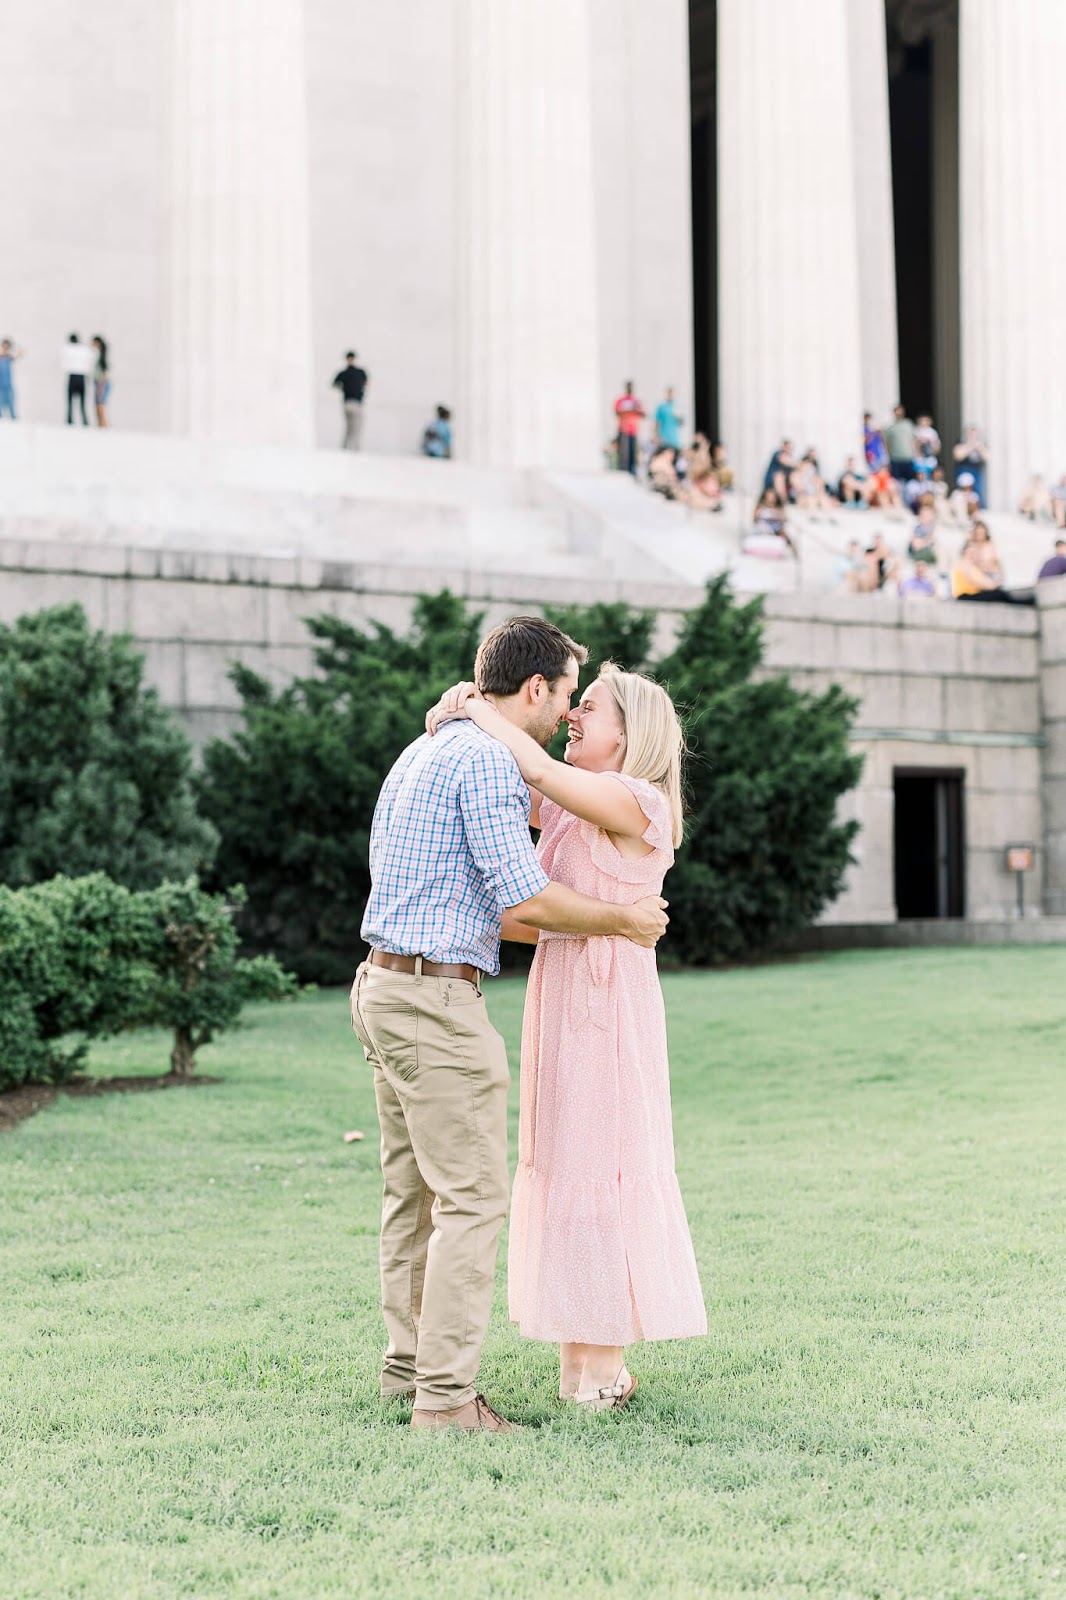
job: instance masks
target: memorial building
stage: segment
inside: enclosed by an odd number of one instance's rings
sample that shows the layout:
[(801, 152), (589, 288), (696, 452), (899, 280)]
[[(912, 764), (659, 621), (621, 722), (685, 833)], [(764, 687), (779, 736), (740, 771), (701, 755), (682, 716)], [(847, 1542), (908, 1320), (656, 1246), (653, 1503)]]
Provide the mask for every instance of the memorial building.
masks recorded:
[[(833, 536), (813, 528), (794, 571), (743, 560), (741, 520), (781, 437), (815, 447), (828, 480), (862, 450), (862, 414), (931, 413), (947, 451), (972, 422), (989, 445), (988, 495), (1011, 583), (1031, 583), (1048, 533), (1010, 517), (1033, 471), (1054, 482), (1066, 466), (1066, 303), (1058, 279), (1059, 184), (1066, 153), (1057, 74), (1066, 55), (1066, 4), (1052, 0), (402, 0), (96, 0), (17, 1), (5, 9), (0, 141), (4, 222), (0, 331), (26, 353), (15, 364), (18, 422), (0, 421), (0, 555), (5, 613), (79, 597), (98, 626), (128, 629), (147, 652), (150, 673), (199, 739), (233, 725), (228, 663), (239, 654), (283, 677), (311, 660), (302, 619), (316, 610), (401, 621), (413, 593), (446, 583), (495, 614), (545, 600), (625, 598), (675, 618), (713, 571), (729, 570), (737, 589), (770, 589), (770, 663), (807, 685), (843, 680), (863, 702), (855, 737), (869, 760), (854, 806), (863, 823), (859, 863), (831, 919), (1008, 918), (1016, 901), (1007, 848), (1033, 845), (1029, 907), (1066, 914), (1066, 607), (1047, 584), (1036, 612), (829, 594)], [(650, 413), (671, 385), (685, 425), (726, 443), (739, 487), (736, 516), (695, 520), (604, 465), (618, 393), (629, 379)], [(109, 341), (111, 432), (64, 427), (63, 347), (72, 332)], [(340, 451), (345, 422), (333, 379), (350, 349), (368, 374), (359, 454)], [(418, 460), (422, 431), (441, 405), (451, 411), (454, 461)], [(920, 813), (929, 846), (919, 870), (902, 864), (900, 835)]]

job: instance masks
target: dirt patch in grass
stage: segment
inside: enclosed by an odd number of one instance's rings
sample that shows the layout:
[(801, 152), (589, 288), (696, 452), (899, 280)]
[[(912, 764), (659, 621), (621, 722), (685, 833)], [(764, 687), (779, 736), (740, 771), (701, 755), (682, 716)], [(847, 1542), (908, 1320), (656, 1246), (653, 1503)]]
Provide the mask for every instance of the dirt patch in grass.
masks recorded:
[(28, 1084), (0, 1093), (0, 1133), (15, 1127), (18, 1123), (54, 1103), (58, 1096), (89, 1097), (118, 1093), (140, 1092), (178, 1087), (199, 1087), (221, 1082), (218, 1078), (198, 1075), (184, 1076), (169, 1073), (161, 1075), (100, 1078), (77, 1075), (64, 1085)]

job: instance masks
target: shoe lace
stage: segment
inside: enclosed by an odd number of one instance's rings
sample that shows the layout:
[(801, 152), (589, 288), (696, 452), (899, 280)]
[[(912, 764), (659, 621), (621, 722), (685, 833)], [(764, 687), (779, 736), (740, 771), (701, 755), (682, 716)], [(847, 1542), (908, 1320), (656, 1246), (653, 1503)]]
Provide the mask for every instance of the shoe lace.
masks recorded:
[(485, 1415), (508, 1427), (507, 1420), (490, 1404), (484, 1395), (479, 1394), (474, 1398), (479, 1414)]

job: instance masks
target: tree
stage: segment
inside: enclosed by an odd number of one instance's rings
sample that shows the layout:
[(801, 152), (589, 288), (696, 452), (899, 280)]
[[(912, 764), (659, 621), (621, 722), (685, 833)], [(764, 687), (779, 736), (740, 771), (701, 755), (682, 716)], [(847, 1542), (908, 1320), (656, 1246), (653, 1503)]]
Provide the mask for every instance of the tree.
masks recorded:
[(76, 879), (60, 877), (16, 891), (0, 886), (0, 1090), (31, 1081), (63, 1082), (83, 1063), (90, 1040), (145, 1026), (161, 1026), (174, 1032), (171, 1072), (185, 1077), (194, 1071), (196, 1051), (238, 1020), (243, 1005), (252, 1000), (285, 998), (295, 992), (295, 980), (267, 956), (248, 962), (238, 959), (233, 913), (244, 897), (240, 889), (215, 897), (201, 890), (195, 879), (132, 892), (99, 873)]
[(60, 872), (75, 876), (101, 871), (130, 888), (146, 888), (170, 876), (182, 877), (209, 864), (218, 842), (214, 828), (196, 813), (190, 743), (152, 689), (143, 685), (143, 661), (126, 637), (91, 631), (81, 606), (71, 604), (21, 617), (12, 627), (0, 626), (0, 881), (16, 886), (45, 880)]
[(270, 956), (239, 960), (234, 912), (246, 899), (242, 888), (231, 889), (227, 896), (205, 894), (194, 878), (182, 883), (166, 883), (139, 897), (136, 910), (143, 930), (140, 952), (151, 970), (151, 984), (143, 996), (135, 1019), (137, 1025), (156, 1025), (173, 1030), (174, 1043), (170, 1059), (171, 1071), (176, 1076), (190, 1076), (195, 1069), (197, 1051), (236, 1023), (244, 1005), (256, 1000), (281, 1000), (296, 994), (296, 980)]
[(238, 666), (232, 676), (243, 702), (244, 728), (230, 741), (214, 740), (205, 751), (200, 803), (222, 837), (213, 883), (243, 882), (248, 888), (248, 903), (239, 926), (251, 951), (275, 951), (305, 979), (334, 983), (350, 981), (361, 949), (359, 930), (369, 887), (368, 848), (373, 809), (384, 778), (400, 751), (423, 731), (426, 710), (446, 687), (472, 671), (483, 615), (468, 614), (461, 600), (445, 592), (417, 600), (409, 633), (404, 637), (375, 622), (362, 629), (326, 616), (307, 623), (316, 643), (316, 676), (298, 679), (278, 693), (249, 669)]
[[(672, 922), (663, 950), (682, 962), (701, 963), (753, 954), (815, 917), (840, 892), (857, 824), (836, 821), (836, 802), (858, 779), (862, 763), (847, 746), (853, 703), (836, 687), (819, 696), (798, 692), (783, 678), (763, 678), (761, 604), (737, 605), (719, 578), (684, 620), (667, 658), (649, 666), (656, 615), (620, 604), (548, 609), (552, 620), (591, 650), (583, 687), (606, 656), (628, 668), (649, 670), (672, 692), (686, 722), (692, 754), (688, 776), (691, 804), (687, 838), (667, 885)], [(202, 804), (223, 835), (215, 881), (247, 883), (250, 899), (240, 926), (253, 950), (275, 950), (303, 976), (330, 982), (348, 981), (361, 949), (359, 926), (369, 886), (368, 843), (374, 805), (384, 776), (402, 748), (422, 731), (425, 711), (445, 686), (470, 675), (482, 619), (447, 593), (420, 599), (406, 639), (377, 624), (360, 630), (324, 617), (310, 622), (319, 674), (278, 692), (242, 667), (233, 674), (244, 703), (245, 728), (230, 742), (216, 741), (206, 751)]]
[(835, 684), (820, 696), (798, 691), (783, 677), (757, 678), (762, 658), (762, 600), (738, 606), (721, 576), (709, 582), (703, 603), (685, 615), (673, 651), (655, 667), (655, 676), (669, 689), (684, 719), (690, 753), (688, 771), (690, 807), (685, 840), (667, 884), (672, 926), (663, 947), (678, 960), (698, 964), (753, 954), (771, 947), (784, 935), (810, 923), (841, 891), (858, 823), (836, 821), (837, 801), (860, 779), (862, 758), (851, 753), (847, 737), (856, 706)]

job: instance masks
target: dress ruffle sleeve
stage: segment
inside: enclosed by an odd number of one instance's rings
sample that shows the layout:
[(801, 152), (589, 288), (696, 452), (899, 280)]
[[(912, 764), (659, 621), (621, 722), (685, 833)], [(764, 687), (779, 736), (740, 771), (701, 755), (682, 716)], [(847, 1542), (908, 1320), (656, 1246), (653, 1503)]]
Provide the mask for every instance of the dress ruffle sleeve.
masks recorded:
[(672, 822), (669, 803), (661, 791), (648, 780), (635, 778), (625, 773), (611, 772), (609, 776), (624, 784), (634, 795), (648, 820), (648, 825), (641, 838), (652, 846), (656, 854), (633, 860), (622, 857), (604, 830), (585, 823), (590, 835), (590, 851), (593, 862), (601, 870), (623, 882), (641, 884), (653, 877), (660, 878), (673, 862)]

